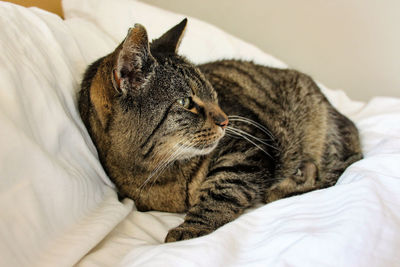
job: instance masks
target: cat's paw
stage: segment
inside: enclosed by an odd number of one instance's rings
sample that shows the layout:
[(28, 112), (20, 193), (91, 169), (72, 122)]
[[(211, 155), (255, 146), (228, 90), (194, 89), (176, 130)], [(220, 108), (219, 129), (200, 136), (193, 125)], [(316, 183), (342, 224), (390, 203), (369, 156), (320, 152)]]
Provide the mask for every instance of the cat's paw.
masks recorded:
[(315, 163), (308, 161), (306, 161), (302, 163), (302, 166), (298, 169), (296, 174), (292, 176), (292, 178), (296, 183), (297, 185), (301, 185), (301, 184), (305, 187), (313, 187), (318, 177), (318, 171), (317, 167)]
[(173, 242), (177, 241), (190, 239), (206, 235), (212, 232), (214, 230), (213, 229), (198, 225), (189, 225), (184, 223), (177, 227), (170, 230), (167, 235), (165, 239), (165, 242)]

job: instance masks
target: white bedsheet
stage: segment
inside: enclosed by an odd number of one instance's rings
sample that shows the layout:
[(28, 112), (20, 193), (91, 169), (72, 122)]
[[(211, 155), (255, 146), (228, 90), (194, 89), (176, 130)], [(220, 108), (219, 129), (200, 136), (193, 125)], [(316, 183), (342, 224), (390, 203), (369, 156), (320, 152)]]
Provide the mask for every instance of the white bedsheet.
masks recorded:
[[(360, 131), (365, 158), (349, 167), (334, 187), (278, 201), (252, 210), (209, 235), (191, 240), (167, 244), (161, 244), (168, 230), (183, 221), (183, 215), (157, 212), (137, 212), (131, 200), (119, 203), (112, 184), (99, 164), (95, 150), (77, 112), (76, 105), (76, 93), (83, 70), (87, 64), (108, 52), (123, 38), (128, 27), (138, 21), (147, 27), (152, 39), (179, 21), (183, 16), (155, 8), (136, 1), (120, 0), (64, 0), (66, 20), (36, 9), (28, 9), (0, 2), (0, 266), (69, 266), (75, 264), (82, 266), (345, 266), (400, 266), (400, 115), (400, 98), (375, 98), (367, 103), (353, 102), (342, 92), (323, 88), (330, 101), (344, 113), (355, 121)], [(198, 20), (189, 18), (188, 31), (182, 43), (181, 51), (196, 63), (220, 58), (237, 57), (255, 60), (259, 63), (282, 67), (284, 64), (256, 48)]]
[(83, 266), (92, 266), (100, 264), (113, 265), (123, 257), (123, 266), (399, 266), (400, 262), (398, 251), (400, 247), (400, 185), (400, 134), (400, 100), (380, 98), (372, 101), (358, 113), (353, 115), (361, 131), (366, 158), (348, 168), (335, 187), (277, 201), (249, 212), (210, 235), (197, 239), (165, 245), (159, 245), (168, 229), (179, 224), (183, 220), (164, 213), (154, 212), (133, 212), (89, 255), (81, 262)]

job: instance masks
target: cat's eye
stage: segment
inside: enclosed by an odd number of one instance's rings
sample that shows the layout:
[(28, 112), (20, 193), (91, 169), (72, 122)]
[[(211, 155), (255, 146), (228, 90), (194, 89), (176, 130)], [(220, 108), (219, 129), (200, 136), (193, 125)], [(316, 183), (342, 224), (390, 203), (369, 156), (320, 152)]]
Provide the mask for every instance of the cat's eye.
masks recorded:
[(191, 97), (185, 97), (187, 98), (182, 98), (177, 100), (177, 103), (181, 105), (182, 106), (187, 109), (191, 109), (193, 106), (193, 102)]

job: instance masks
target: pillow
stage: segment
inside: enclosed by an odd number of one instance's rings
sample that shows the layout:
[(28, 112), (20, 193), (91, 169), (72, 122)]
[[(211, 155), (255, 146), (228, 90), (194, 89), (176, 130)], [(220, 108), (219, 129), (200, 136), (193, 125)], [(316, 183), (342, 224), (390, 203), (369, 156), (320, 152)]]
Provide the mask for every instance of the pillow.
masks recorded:
[[(47, 265), (70, 266), (74, 264), (103, 238), (132, 209), (132, 201), (127, 200), (124, 204), (119, 202), (112, 184), (103, 170), (97, 158), (96, 151), (78, 113), (76, 105), (76, 92), (79, 87), (81, 76), (87, 61), (67, 24), (57, 16), (34, 8), (29, 9), (5, 2), (0, 2), (0, 79), (1, 83), (0, 98), (0, 230), (0, 266)], [(82, 23), (80, 32), (90, 32), (94, 28)], [(95, 47), (92, 41), (89, 46)]]

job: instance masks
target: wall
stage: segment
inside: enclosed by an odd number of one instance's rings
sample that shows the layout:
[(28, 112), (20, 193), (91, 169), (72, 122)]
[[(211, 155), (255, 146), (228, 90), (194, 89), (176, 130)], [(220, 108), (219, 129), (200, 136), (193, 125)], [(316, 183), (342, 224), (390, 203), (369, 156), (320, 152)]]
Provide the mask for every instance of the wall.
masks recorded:
[(345, 90), (353, 99), (362, 100), (367, 100), (373, 96), (383, 95), (400, 97), (400, 1), (396, 0), (281, 0), (277, 1), (269, 0), (204, 0), (200, 1), (188, 0), (141, 0), (144, 2), (177, 12), (196, 17), (216, 25), (230, 33), (256, 45), (265, 51), (283, 60), (291, 66), (309, 74), (329, 87)]

